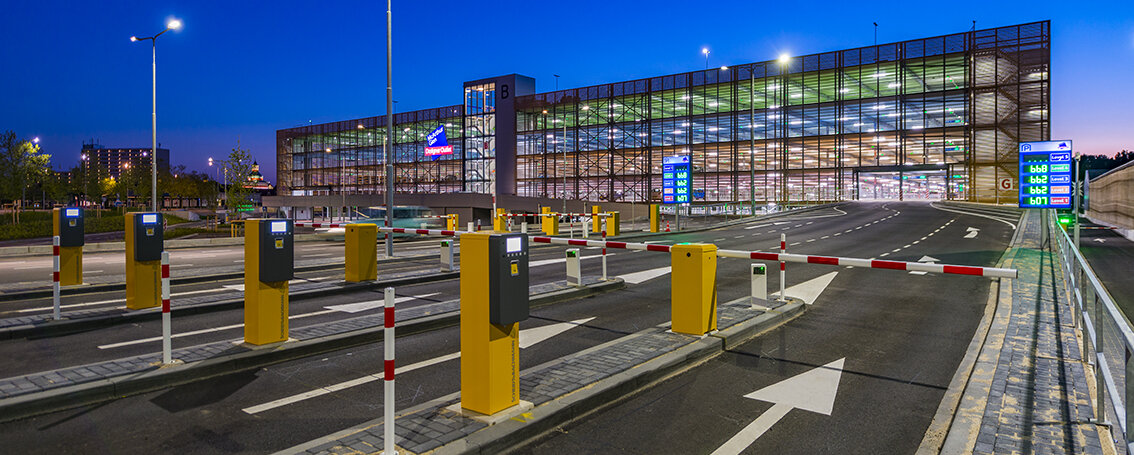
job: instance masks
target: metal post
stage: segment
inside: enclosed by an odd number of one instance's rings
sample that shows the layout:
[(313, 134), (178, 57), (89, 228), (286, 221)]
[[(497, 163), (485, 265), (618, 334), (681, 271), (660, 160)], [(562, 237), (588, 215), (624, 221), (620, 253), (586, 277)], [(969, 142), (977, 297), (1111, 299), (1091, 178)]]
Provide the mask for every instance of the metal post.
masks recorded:
[(1073, 206), (1074, 234), (1074, 251), (1080, 251), (1080, 231), (1079, 212), (1081, 192), (1080, 187), (1081, 182), (1079, 177), (1080, 173), (1081, 161), (1079, 154), (1076, 151), (1073, 181)]
[(603, 229), (601, 232), (602, 239), (604, 243), (602, 250), (602, 280), (606, 281), (608, 277), (607, 272), (607, 250), (605, 242), (606, 242), (606, 221), (604, 218), (603, 223)]
[(151, 196), (153, 212), (158, 212), (157, 195), (157, 152), (156, 129), (156, 41), (157, 35), (152, 40), (152, 51), (153, 55), (152, 72), (152, 149), (151, 154), (152, 164), (151, 168), (152, 182), (152, 191)]
[[(782, 302), (786, 302), (785, 288), (786, 276), (786, 262), (780, 260), (780, 291), (778, 300)], [(786, 254), (786, 234), (781, 233), (781, 237), (780, 254)]]
[(750, 196), (751, 214), (754, 218), (756, 212), (755, 205), (755, 191), (754, 184), (755, 180), (754, 165), (754, 107), (755, 103), (754, 98), (754, 71), (750, 66), (750, 97), (749, 101), (750, 107), (749, 129), (750, 143), (749, 157), (750, 175), (749, 187), (750, 191)]
[[(387, 0), (387, 88), (386, 92), (387, 102), (386, 126), (387, 132), (385, 140), (386, 146), (386, 218), (385, 223), (387, 227), (393, 227), (393, 219), (392, 214), (394, 205), (393, 201), (394, 185), (393, 148), (394, 130), (392, 79), (392, 0)], [(387, 257), (394, 257), (392, 235), (386, 233), (385, 242)]]
[(53, 236), (53, 320), (61, 320), (60, 287), (60, 236)]
[(396, 455), (395, 444), (395, 388), (395, 295), (394, 288), (388, 286), (385, 290), (384, 321), (384, 403), (384, 418), (383, 422), (384, 432), (384, 455)]
[(162, 310), (162, 348), (163, 364), (168, 365), (172, 363), (171, 348), (171, 333), (170, 270), (169, 253), (164, 250), (161, 254), (161, 288)]

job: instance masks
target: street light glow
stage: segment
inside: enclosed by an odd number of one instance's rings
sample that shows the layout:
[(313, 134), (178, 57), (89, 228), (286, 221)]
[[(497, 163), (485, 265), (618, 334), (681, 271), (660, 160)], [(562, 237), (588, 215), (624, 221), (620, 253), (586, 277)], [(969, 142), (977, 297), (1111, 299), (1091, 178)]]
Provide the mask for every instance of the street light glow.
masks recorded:
[(720, 70), (725, 71), (729, 70), (727, 66), (722, 66), (721, 65)]
[(709, 53), (709, 49), (707, 47), (703, 47), (702, 49), (702, 53), (706, 55), (710, 54)]
[(139, 40), (138, 39), (136, 36), (131, 36), (130, 39), (131, 42), (135, 42)]
[(177, 30), (181, 28), (182, 24), (182, 22), (178, 19), (172, 19), (168, 22), (167, 27), (172, 30)]
[(791, 58), (787, 53), (785, 53), (780, 55), (778, 60), (780, 64), (785, 64), (789, 62)]
[(38, 144), (40, 141), (39, 137), (34, 137), (32, 141), (33, 143)]

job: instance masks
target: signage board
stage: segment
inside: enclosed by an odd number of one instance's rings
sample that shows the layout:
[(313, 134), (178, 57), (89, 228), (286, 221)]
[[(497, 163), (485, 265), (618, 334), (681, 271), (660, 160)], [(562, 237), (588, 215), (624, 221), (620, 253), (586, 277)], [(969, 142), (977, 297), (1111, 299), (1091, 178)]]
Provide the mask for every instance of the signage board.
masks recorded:
[(1019, 143), (1019, 208), (1072, 208), (1072, 140), (1061, 141), (1023, 142)]
[(426, 138), (425, 156), (430, 157), (432, 161), (436, 161), (441, 155), (453, 155), (453, 147), (447, 143), (444, 125), (440, 125), (430, 133)]
[(679, 156), (663, 157), (662, 202), (666, 204), (690, 203), (691, 177), (690, 155)]

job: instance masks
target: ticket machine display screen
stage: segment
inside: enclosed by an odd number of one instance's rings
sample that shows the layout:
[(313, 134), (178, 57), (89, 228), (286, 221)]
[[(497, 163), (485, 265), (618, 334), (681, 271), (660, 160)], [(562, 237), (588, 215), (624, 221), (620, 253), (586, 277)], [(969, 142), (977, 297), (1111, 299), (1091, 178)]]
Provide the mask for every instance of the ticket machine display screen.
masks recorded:
[(67, 208), (69, 209), (65, 209), (65, 216), (68, 217), (78, 217), (79, 215), (79, 209), (75, 208)]
[(506, 253), (517, 253), (522, 251), (523, 247), (523, 237), (510, 237), (506, 239)]
[(287, 221), (271, 221), (270, 233), (287, 233)]
[(147, 224), (155, 224), (158, 222), (157, 219), (157, 214), (146, 214), (142, 215), (142, 223)]

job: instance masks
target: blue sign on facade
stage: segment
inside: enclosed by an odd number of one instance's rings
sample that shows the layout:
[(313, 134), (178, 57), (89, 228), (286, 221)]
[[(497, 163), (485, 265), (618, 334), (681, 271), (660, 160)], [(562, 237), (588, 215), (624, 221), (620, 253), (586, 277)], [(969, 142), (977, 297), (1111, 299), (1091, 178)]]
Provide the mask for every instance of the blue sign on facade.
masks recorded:
[(1072, 166), (1072, 140), (1063, 141), (1023, 142), (1019, 144), (1019, 208), (1071, 208), (1073, 191)]
[(453, 152), (453, 147), (447, 143), (444, 125), (440, 125), (427, 136), (425, 155), (431, 158), (434, 162), (442, 155), (451, 155)]
[(681, 156), (663, 157), (662, 202), (667, 204), (678, 203), (690, 203), (691, 174), (690, 155)]

